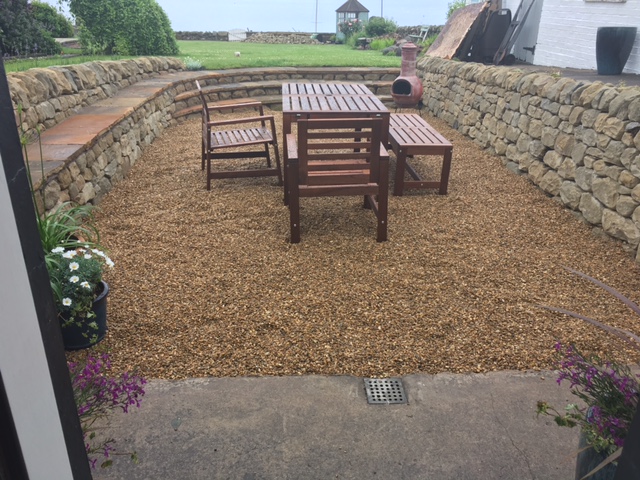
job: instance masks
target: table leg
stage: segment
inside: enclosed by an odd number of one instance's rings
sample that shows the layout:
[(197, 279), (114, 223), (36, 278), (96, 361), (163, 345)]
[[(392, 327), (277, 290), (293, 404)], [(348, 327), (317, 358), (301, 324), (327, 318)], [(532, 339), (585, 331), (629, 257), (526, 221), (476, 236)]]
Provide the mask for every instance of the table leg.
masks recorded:
[(289, 205), (288, 192), (288, 152), (287, 135), (291, 133), (291, 128), (292, 118), (291, 114), (283, 113), (283, 144), (284, 174), (284, 204)]

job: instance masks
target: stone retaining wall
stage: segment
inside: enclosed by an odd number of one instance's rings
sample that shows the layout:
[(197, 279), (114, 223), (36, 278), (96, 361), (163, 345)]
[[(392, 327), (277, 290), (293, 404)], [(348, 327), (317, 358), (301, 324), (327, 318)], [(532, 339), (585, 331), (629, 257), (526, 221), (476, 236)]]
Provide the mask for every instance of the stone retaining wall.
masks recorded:
[(229, 41), (229, 36), (228, 32), (214, 32), (216, 31), (208, 32), (184, 31), (175, 31), (175, 36), (177, 40), (198, 41)]
[(246, 38), (243, 42), (248, 43), (279, 44), (316, 44), (321, 43), (311, 36), (314, 35), (310, 33), (272, 32), (254, 32)]
[(556, 198), (590, 224), (601, 229), (610, 236), (623, 241), (640, 261), (640, 135), (640, 88), (608, 85), (598, 82), (583, 82), (542, 73), (526, 73), (514, 68), (488, 66), (425, 57), (418, 62), (418, 74), (423, 80), (425, 87), (423, 102), (428, 111), (475, 140), (480, 145), (502, 156), (507, 167), (518, 174), (526, 174), (530, 180), (550, 196)]
[[(92, 62), (61, 67), (35, 68), (22, 72), (9, 73), (7, 77), (14, 110), (21, 104), (22, 110), (22, 129), (31, 137), (35, 136), (37, 126), (42, 131), (50, 128), (74, 113), (80, 108), (112, 96), (120, 89), (135, 83), (142, 79), (168, 72), (178, 71), (184, 68), (181, 60), (164, 57), (146, 57), (128, 60)], [(15, 122), (20, 126), (18, 117)]]

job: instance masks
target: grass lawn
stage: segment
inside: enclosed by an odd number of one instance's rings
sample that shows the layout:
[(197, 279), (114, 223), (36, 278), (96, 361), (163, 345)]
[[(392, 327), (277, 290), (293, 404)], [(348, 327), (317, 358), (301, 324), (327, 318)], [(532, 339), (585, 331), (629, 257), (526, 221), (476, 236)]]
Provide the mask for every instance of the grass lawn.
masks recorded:
[[(189, 57), (199, 60), (205, 68), (210, 70), (235, 68), (292, 66), (325, 67), (343, 66), (350, 67), (399, 67), (401, 62), (400, 57), (382, 55), (380, 51), (366, 50), (355, 50), (346, 45), (312, 45), (262, 44), (237, 42), (189, 41), (178, 41), (181, 58)], [(119, 56), (90, 56), (86, 55), (68, 56), (80, 51), (71, 49), (64, 49), (64, 55), (44, 58), (34, 58), (5, 61), (5, 68), (7, 72), (23, 71), (31, 68), (68, 65), (101, 60), (119, 60), (135, 57)], [(241, 52), (241, 57), (235, 57), (235, 52)]]

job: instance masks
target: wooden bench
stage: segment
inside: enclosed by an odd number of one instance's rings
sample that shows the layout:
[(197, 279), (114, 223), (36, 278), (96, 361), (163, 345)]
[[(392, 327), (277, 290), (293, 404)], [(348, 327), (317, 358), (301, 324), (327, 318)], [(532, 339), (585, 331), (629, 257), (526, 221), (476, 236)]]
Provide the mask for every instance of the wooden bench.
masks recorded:
[[(390, 114), (389, 143), (397, 159), (394, 194), (401, 197), (405, 188), (424, 189), (436, 188), (441, 196), (447, 193), (448, 183), (453, 149), (453, 145), (417, 114)], [(443, 164), (439, 181), (424, 181), (406, 159), (416, 155), (443, 155)], [(414, 180), (412, 181), (404, 181), (405, 169)]]

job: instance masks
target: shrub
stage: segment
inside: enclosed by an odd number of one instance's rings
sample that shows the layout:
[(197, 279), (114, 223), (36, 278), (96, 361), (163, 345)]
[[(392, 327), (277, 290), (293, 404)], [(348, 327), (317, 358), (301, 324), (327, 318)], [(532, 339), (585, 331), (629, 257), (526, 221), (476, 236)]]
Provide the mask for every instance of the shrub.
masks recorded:
[(370, 49), (379, 51), (391, 46), (395, 44), (395, 40), (391, 38), (377, 38), (372, 41), (370, 45)]
[(455, 11), (466, 6), (466, 4), (465, 0), (455, 0), (453, 1), (448, 3), (448, 9), (446, 19), (447, 17), (447, 21)]
[(365, 33), (367, 37), (377, 37), (387, 35), (396, 32), (397, 28), (397, 24), (392, 20), (388, 20), (382, 17), (371, 17), (365, 27)]
[(363, 29), (363, 22), (356, 18), (339, 23), (338, 27), (341, 33), (343, 33), (346, 39), (350, 38)]
[(191, 57), (185, 57), (183, 60), (186, 69), (190, 71), (195, 71), (202, 70), (203, 66), (201, 62), (197, 59), (195, 59)]
[(422, 46), (423, 46), (425, 51), (434, 43), (438, 36), (439, 35), (433, 35), (428, 37), (422, 42)]

